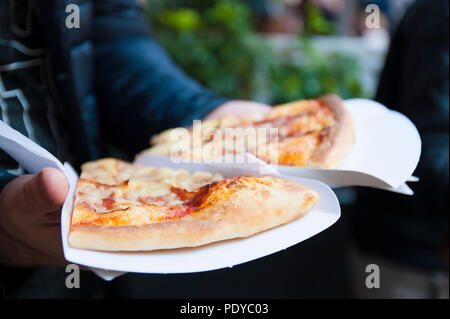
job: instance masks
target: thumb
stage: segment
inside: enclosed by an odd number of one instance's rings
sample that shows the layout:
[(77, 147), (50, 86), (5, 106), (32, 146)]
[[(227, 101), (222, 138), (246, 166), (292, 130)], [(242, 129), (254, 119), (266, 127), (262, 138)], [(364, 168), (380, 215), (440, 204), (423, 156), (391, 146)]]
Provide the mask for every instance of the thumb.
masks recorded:
[(24, 180), (21, 186), (18, 190), (17, 197), (17, 203), (27, 210), (30, 211), (45, 213), (57, 210), (60, 208), (66, 198), (69, 186), (65, 175), (59, 170), (55, 168), (46, 168), (33, 175), (28, 175), (26, 180)]

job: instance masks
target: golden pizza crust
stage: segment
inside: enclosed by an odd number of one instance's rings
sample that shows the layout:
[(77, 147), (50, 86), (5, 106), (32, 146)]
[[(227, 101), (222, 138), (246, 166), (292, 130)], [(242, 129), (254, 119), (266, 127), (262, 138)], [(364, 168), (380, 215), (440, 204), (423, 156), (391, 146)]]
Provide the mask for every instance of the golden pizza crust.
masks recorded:
[(334, 94), (330, 94), (317, 99), (332, 109), (336, 122), (328, 131), (328, 135), (324, 142), (319, 145), (314, 151), (308, 162), (308, 167), (327, 168), (329, 169), (337, 167), (340, 163), (348, 154), (353, 145), (355, 140), (353, 119), (350, 114), (344, 106), (341, 98)]
[[(324, 131), (317, 131), (316, 135), (312, 134), (290, 138), (278, 143), (278, 153), (274, 152), (276, 143), (269, 143), (264, 147), (264, 140), (253, 141), (252, 138), (248, 138), (247, 143), (257, 147), (257, 152), (249, 148), (247, 151), (272, 164), (332, 169), (337, 167), (348, 154), (354, 143), (354, 127), (352, 117), (344, 106), (341, 98), (334, 94), (329, 94), (313, 100), (301, 100), (276, 106), (267, 114), (255, 114), (241, 118), (234, 118), (226, 117), (221, 119), (202, 121), (202, 128), (205, 129), (213, 127), (219, 129), (251, 125), (252, 122), (261, 120), (265, 117), (271, 118), (286, 117), (308, 111), (311, 107), (311, 103), (320, 103), (327, 106), (331, 112), (328, 117), (311, 118), (310, 122), (306, 123), (304, 130), (316, 130), (318, 124), (327, 127)], [(217, 153), (209, 153), (206, 144), (193, 147), (191, 133), (185, 128), (176, 128), (167, 130), (152, 138), (151, 142), (153, 146), (137, 155), (139, 157), (145, 154), (150, 154), (168, 156), (180, 156), (177, 150), (181, 150), (181, 156), (186, 156), (191, 159), (204, 160), (216, 159)], [(183, 131), (185, 134), (177, 134)], [(177, 136), (185, 137), (177, 139)]]
[[(311, 210), (318, 200), (318, 194), (313, 190), (306, 188), (291, 181), (270, 177), (257, 177), (258, 183), (243, 184), (230, 182), (226, 187), (219, 188), (212, 192), (206, 203), (202, 204), (199, 211), (182, 217), (148, 225), (126, 226), (80, 226), (72, 227), (68, 239), (71, 246), (77, 248), (110, 251), (143, 251), (189, 247), (194, 247), (218, 241), (249, 236), (291, 221), (304, 215)], [(248, 179), (253, 182), (252, 177)]]

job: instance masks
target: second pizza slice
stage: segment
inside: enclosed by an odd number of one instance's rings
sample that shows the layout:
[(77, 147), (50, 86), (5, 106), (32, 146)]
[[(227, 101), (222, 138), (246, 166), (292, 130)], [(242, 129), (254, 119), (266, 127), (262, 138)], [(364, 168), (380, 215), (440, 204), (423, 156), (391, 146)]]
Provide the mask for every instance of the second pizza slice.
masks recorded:
[(141, 156), (146, 154), (176, 157), (197, 161), (210, 161), (247, 152), (270, 164), (332, 169), (337, 167), (347, 156), (354, 143), (354, 126), (352, 116), (345, 107), (341, 98), (332, 94), (309, 100), (301, 100), (273, 107), (269, 112), (238, 117), (229, 116), (214, 120), (207, 120), (187, 128), (177, 128), (167, 130), (151, 139), (152, 147), (137, 156)]

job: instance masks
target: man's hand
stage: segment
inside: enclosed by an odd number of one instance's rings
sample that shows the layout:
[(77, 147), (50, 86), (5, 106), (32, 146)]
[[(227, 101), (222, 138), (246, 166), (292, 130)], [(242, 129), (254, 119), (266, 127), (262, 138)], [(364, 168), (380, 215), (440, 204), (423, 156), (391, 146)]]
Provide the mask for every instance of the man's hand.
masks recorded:
[(16, 178), (6, 185), (0, 194), (0, 263), (13, 266), (64, 265), (65, 262), (62, 251), (60, 227), (60, 210), (68, 191), (68, 183), (63, 173), (55, 168), (46, 168), (35, 175), (24, 175)]
[(250, 101), (246, 101), (234, 100), (235, 101), (230, 101), (223, 104), (219, 106), (208, 114), (205, 118), (205, 120), (209, 120), (219, 118), (225, 116), (240, 116), (247, 115), (253, 113), (264, 113), (270, 110), (272, 108), (265, 104)]

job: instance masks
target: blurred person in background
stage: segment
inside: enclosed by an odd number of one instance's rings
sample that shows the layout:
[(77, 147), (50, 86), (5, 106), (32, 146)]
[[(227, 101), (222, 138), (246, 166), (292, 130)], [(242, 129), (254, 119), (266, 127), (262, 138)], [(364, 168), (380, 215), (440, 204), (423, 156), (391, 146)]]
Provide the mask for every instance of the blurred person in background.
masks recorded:
[[(149, 137), (167, 128), (191, 124), (193, 119), (212, 118), (229, 114), (241, 114), (267, 110), (269, 106), (253, 102), (228, 100), (217, 96), (183, 73), (169, 58), (151, 36), (146, 16), (133, 0), (73, 1), (69, 3), (79, 5), (79, 28), (69, 28), (65, 21), (73, 9), (66, 11), (67, 1), (0, 0), (0, 119), (41, 145), (63, 161), (68, 161), (77, 168), (84, 162), (106, 156), (114, 156), (127, 159), (148, 146)], [(11, 157), (0, 150), (0, 297), (105, 297), (104, 282), (91, 273), (83, 271), (82, 288), (70, 290), (65, 287), (66, 274), (63, 267), (66, 263), (62, 254), (59, 211), (69, 189), (64, 175), (56, 169), (48, 168), (36, 174), (26, 174)]]
[[(358, 249), (353, 252), (351, 275), (353, 279), (354, 296), (365, 298), (449, 298), (448, 258), (449, 222), (448, 218), (449, 174), (449, 2), (445, 0), (434, 1), (418, 0), (407, 10), (393, 37), (379, 84), (376, 100), (390, 108), (405, 114), (418, 128), (422, 141), (422, 155), (414, 175), (419, 177), (420, 181), (411, 185), (415, 193), (413, 197), (371, 189), (360, 190), (355, 210), (353, 230)], [(370, 264), (379, 265), (380, 275), (380, 288), (368, 289), (365, 285), (365, 267)]]

